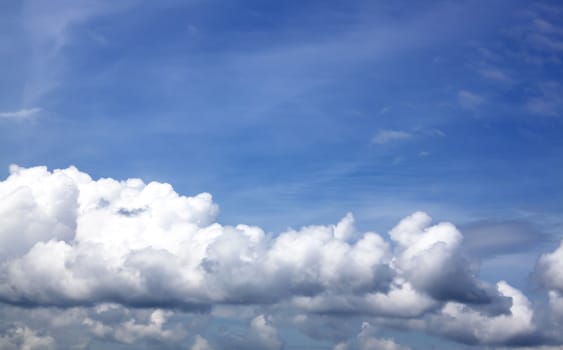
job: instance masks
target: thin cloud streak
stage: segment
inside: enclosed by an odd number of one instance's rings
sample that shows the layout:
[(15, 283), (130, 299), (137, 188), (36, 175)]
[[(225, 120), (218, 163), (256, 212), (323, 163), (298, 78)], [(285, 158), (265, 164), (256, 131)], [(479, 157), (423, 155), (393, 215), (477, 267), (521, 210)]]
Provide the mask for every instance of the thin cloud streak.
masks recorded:
[(23, 109), (15, 111), (5, 112), (0, 112), (0, 119), (24, 120), (30, 119), (36, 115), (41, 111), (41, 108), (31, 108), (29, 109)]
[(384, 144), (389, 143), (395, 141), (405, 140), (411, 138), (412, 134), (408, 132), (399, 130), (381, 130), (376, 133), (372, 139), (372, 143), (379, 144)]

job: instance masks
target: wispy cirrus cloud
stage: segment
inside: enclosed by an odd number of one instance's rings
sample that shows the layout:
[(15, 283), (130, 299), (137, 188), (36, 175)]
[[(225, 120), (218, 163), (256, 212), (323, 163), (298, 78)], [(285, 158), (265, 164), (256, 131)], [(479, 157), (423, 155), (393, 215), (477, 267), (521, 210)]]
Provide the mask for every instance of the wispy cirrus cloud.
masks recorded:
[(379, 130), (373, 137), (371, 140), (372, 143), (379, 144), (384, 144), (396, 141), (405, 140), (411, 138), (413, 135), (409, 132), (401, 130)]
[(563, 87), (557, 82), (552, 81), (546, 82), (540, 84), (536, 95), (529, 98), (526, 102), (526, 107), (528, 111), (535, 115), (539, 115), (555, 117), (563, 115)]
[(513, 80), (508, 74), (501, 70), (495, 67), (489, 66), (488, 67), (484, 67), (480, 69), (479, 70), (479, 74), (483, 77), (489, 80), (498, 82), (503, 83), (511, 83), (514, 81)]
[(47, 3), (34, 0), (27, 0), (23, 2), (21, 17), (22, 25), (26, 35), (22, 38), (29, 44), (31, 54), (29, 58), (28, 75), (23, 88), (23, 99), (25, 103), (34, 103), (50, 92), (64, 83), (65, 59), (63, 49), (73, 43), (72, 28), (78, 25), (83, 24), (96, 17), (101, 15), (120, 11), (130, 5), (133, 1), (125, 1), (115, 6), (88, 0), (79, 2), (64, 0), (58, 0)]
[(446, 134), (442, 130), (434, 128), (416, 128), (411, 130), (383, 129), (378, 130), (372, 138), (371, 143), (380, 145), (385, 144), (412, 139), (416, 137), (444, 137)]
[(41, 110), (41, 108), (31, 108), (29, 109), (21, 109), (16, 111), (12, 111), (0, 112), (0, 119), (22, 120), (30, 119), (37, 115)]
[(471, 92), (467, 90), (460, 90), (457, 95), (458, 102), (460, 106), (466, 109), (474, 109), (481, 105), (485, 102), (485, 98), (477, 93)]

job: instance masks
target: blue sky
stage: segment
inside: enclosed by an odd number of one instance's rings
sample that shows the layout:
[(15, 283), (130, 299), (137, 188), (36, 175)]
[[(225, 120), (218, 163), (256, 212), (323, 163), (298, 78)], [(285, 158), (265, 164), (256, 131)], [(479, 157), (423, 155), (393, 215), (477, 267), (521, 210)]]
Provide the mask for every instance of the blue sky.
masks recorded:
[[(452, 221), (464, 234), (464, 249), (481, 267), (481, 279), (490, 283), (503, 279), (533, 297), (539, 293), (531, 275), (539, 255), (556, 248), (562, 237), (563, 180), (563, 9), (557, 1), (395, 1), (175, 1), (153, 2), (39, 1), (27, 0), (0, 4), (0, 176), (6, 179), (10, 163), (26, 167), (45, 165), (51, 170), (73, 165), (94, 178), (133, 178), (170, 183), (176, 192), (185, 196), (209, 191), (220, 208), (220, 222), (231, 225), (248, 222), (276, 235), (290, 227), (336, 222), (352, 211), (359, 231), (375, 231), (383, 235), (404, 217), (421, 209), (438, 221)], [(412, 346), (437, 342), (437, 348), (463, 347), (424, 332), (402, 332), (383, 327), (398, 342)], [(293, 339), (318, 344), (289, 326), (287, 344)], [(209, 327), (223, 327), (222, 321), (211, 321)], [(318, 341), (322, 349), (329, 343)]]

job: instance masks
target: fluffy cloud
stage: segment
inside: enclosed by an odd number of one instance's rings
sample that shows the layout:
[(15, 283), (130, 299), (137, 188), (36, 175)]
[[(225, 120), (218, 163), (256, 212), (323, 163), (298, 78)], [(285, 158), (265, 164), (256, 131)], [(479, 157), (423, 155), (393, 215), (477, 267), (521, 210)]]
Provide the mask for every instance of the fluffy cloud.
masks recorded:
[(451, 223), (441, 223), (430, 227), (431, 219), (426, 213), (418, 212), (401, 221), (390, 233), (391, 239), (398, 243), (398, 253), (393, 263), (395, 270), (402, 271), (417, 289), (425, 291), (437, 300), (451, 300), (469, 303), (490, 303), (495, 293), (490, 293), (484, 285), (476, 279), (475, 272), (470, 269), (468, 263), (458, 251), (462, 240), (462, 235)]
[[(171, 321), (175, 310), (205, 311), (221, 305), (255, 305), (273, 310), (292, 310), (295, 324), (312, 334), (315, 330), (306, 324), (310, 319), (328, 319), (340, 315), (384, 320), (388, 323), (416, 321), (417, 329), (473, 344), (526, 344), (537, 332), (532, 305), (522, 293), (502, 281), (494, 287), (478, 279), (475, 267), (462, 252), (463, 234), (451, 223), (434, 224), (427, 214), (419, 211), (405, 218), (389, 232), (389, 240), (374, 232), (357, 232), (351, 213), (334, 225), (310, 226), (273, 235), (251, 225), (224, 226), (217, 222), (218, 208), (207, 192), (191, 197), (178, 195), (169, 184), (131, 179), (123, 181), (104, 178), (96, 180), (72, 167), (52, 172), (43, 167), (25, 169), (13, 165), (9, 177), (0, 184), (0, 301), (7, 305), (44, 308), (54, 306), (77, 310), (74, 323), (97, 338), (127, 344), (134, 344), (145, 340), (164, 343), (182, 341), (194, 335)], [(256, 348), (279, 349), (284, 346), (271, 318), (261, 315), (249, 318), (249, 336), (225, 336), (229, 343), (245, 348), (249, 340)], [(542, 279), (549, 290), (554, 309), (561, 309), (563, 247), (543, 256), (537, 265)], [(336, 348), (375, 348), (403, 349), (391, 340), (378, 338), (365, 328), (352, 340), (341, 342)], [(201, 337), (194, 337), (191, 344), (195, 350), (216, 347)], [(13, 339), (28, 328), (19, 328), (2, 339)], [(35, 336), (46, 343), (49, 336)]]
[(87, 317), (83, 320), (83, 324), (97, 337), (107, 339), (114, 340), (121, 343), (132, 344), (139, 342), (141, 340), (155, 340), (161, 342), (168, 342), (183, 339), (186, 335), (184, 331), (180, 328), (172, 329), (162, 329), (171, 313), (157, 309), (150, 313), (149, 317), (141, 323), (136, 317), (132, 317), (116, 325), (108, 325), (99, 320), (97, 320)]
[(535, 273), (536, 277), (544, 287), (548, 289), (548, 309), (550, 310), (543, 315), (545, 319), (543, 323), (553, 326), (547, 328), (545, 332), (547, 337), (563, 343), (563, 336), (560, 331), (563, 326), (563, 242), (562, 240), (560, 246), (552, 252), (544, 254), (540, 257), (537, 263)]
[(355, 338), (348, 341), (339, 343), (334, 346), (333, 350), (369, 350), (373, 349), (386, 350), (410, 350), (410, 348), (398, 344), (392, 339), (380, 338), (376, 337), (376, 329), (366, 322), (363, 322), (361, 331)]
[(58, 171), (45, 177), (47, 171), (38, 167), (21, 172), (17, 167), (12, 167), (11, 172), (16, 176), (11, 176), (8, 180), (0, 183), (0, 231), (0, 257), (3, 261), (23, 255), (38, 242), (45, 242), (50, 240), (69, 241), (73, 239), (76, 233), (76, 229), (78, 188), (73, 180), (62, 172)]
[(197, 335), (191, 349), (225, 349), (240, 350), (253, 349), (276, 350), (280, 350), (284, 348), (284, 343), (280, 337), (277, 330), (269, 316), (263, 314), (259, 314), (248, 320), (246, 327), (234, 327), (230, 329), (222, 329), (217, 332), (215, 341), (208, 341), (201, 336)]
[(259, 315), (251, 320), (248, 335), (244, 337), (244, 341), (239, 341), (229, 342), (227, 347), (234, 349), (240, 348), (241, 349), (248, 349), (252, 348), (254, 349), (275, 350), (279, 350), (283, 348), (283, 343), (278, 334), (277, 330), (264, 315)]
[(435, 332), (468, 344), (511, 344), (520, 345), (536, 337), (536, 330), (533, 320), (534, 314), (529, 301), (522, 293), (502, 280), (497, 285), (497, 289), (503, 296), (511, 298), (512, 302), (509, 314), (489, 316), (471, 309), (460, 303), (450, 302), (444, 305), (439, 314), (429, 317), (428, 327), (431, 332)]
[(472, 303), (489, 303), (492, 297), (458, 258), (457, 250), (462, 236), (452, 224), (432, 225), (427, 214), (417, 213), (401, 222), (390, 234), (397, 247), (395, 253), (381, 236), (372, 232), (360, 234), (355, 231), (353, 217), (348, 215), (336, 225), (307, 227), (284, 232), (275, 237), (252, 225), (224, 226), (216, 222), (218, 209), (207, 192), (191, 197), (180, 196), (167, 184), (153, 182), (145, 185), (139, 178), (120, 181), (109, 179), (95, 180), (73, 168), (50, 172), (44, 167), (27, 169), (12, 167), (10, 177), (0, 184), (0, 194), (2, 198), (0, 238), (3, 242), (0, 299), (6, 303), (69, 306), (110, 302), (133, 306), (204, 308), (211, 304), (274, 303), (291, 299), (297, 305), (312, 310), (319, 304), (319, 312), (359, 311), (400, 316), (420, 314), (439, 301), (451, 300)]
[(195, 340), (190, 350), (212, 350), (214, 349), (205, 338), (204, 338), (199, 335), (198, 334), (195, 338)]
[(207, 315), (194, 314), (188, 315), (168, 310), (149, 308), (137, 309), (124, 307), (117, 304), (104, 304), (88, 307), (58, 308), (46, 307), (24, 308), (7, 305), (0, 307), (0, 334), (12, 335), (13, 342), (22, 343), (18, 338), (14, 338), (14, 330), (19, 329), (19, 333), (24, 334), (23, 330), (27, 328), (26, 334), (34, 335), (41, 338), (51, 339), (57, 349), (110, 347), (109, 344), (117, 344), (117, 348), (176, 348), (181, 344), (185, 349), (189, 343), (189, 338), (194, 335), (207, 320)]
[(563, 294), (563, 240), (559, 247), (553, 252), (542, 255), (539, 260), (536, 268), (536, 272), (546, 288)]
[(25, 326), (16, 326), (9, 328), (5, 334), (0, 334), (0, 348), (8, 350), (16, 349), (25, 350), (46, 350), (55, 349), (55, 342), (53, 338), (49, 336), (43, 336), (38, 334), (33, 330)]

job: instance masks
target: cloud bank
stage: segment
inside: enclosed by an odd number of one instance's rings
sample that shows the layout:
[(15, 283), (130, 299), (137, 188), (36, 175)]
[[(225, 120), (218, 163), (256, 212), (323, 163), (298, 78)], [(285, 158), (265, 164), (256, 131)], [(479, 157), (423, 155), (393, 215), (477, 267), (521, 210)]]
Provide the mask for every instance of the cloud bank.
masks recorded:
[[(491, 285), (479, 279), (476, 267), (462, 252), (463, 234), (452, 223), (434, 223), (426, 213), (418, 212), (403, 219), (385, 236), (372, 232), (357, 232), (352, 214), (348, 214), (336, 224), (289, 229), (275, 236), (258, 227), (247, 225), (227, 226), (217, 222), (219, 211), (210, 194), (204, 193), (190, 197), (177, 194), (169, 184), (131, 179), (122, 181), (106, 178), (95, 180), (74, 167), (51, 171), (45, 167), (23, 168), (12, 165), (9, 177), (0, 183), (0, 301), (7, 307), (39, 309), (52, 307), (86, 310), (76, 316), (78, 323), (96, 337), (131, 345), (142, 339), (175, 343), (193, 335), (193, 349), (222, 348), (170, 321), (176, 312), (210, 312), (218, 306), (256, 306), (268, 310), (285, 309), (296, 315), (292, 322), (302, 328), (322, 317), (358, 317), (426, 332), (469, 344), (507, 345), (534, 345), (563, 340), (550, 330), (560, 323), (563, 316), (563, 246), (539, 259), (536, 274), (548, 291), (553, 313), (541, 316), (523, 293), (503, 281)], [(278, 318), (259, 314), (248, 320), (253, 342), (261, 348), (281, 349), (284, 345), (272, 322)], [(360, 334), (335, 345), (339, 349), (369, 348), (374, 343), (380, 348), (404, 349), (390, 339), (378, 338), (364, 325)], [(1, 336), (7, 340), (33, 331), (21, 326)], [(52, 337), (34, 335), (37, 341), (50, 344)], [(231, 345), (237, 343), (235, 338), (226, 337)], [(135, 310), (149, 310), (133, 317)], [(121, 317), (108, 317), (117, 312)]]

